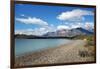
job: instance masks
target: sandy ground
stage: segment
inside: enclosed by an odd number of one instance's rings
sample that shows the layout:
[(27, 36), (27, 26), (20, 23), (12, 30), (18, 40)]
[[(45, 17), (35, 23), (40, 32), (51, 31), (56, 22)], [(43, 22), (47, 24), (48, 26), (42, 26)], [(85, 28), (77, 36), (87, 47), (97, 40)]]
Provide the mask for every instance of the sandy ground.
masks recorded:
[(65, 44), (61, 46), (49, 49), (48, 49), (41, 51), (33, 53), (29, 53), (29, 54), (18, 57), (15, 59), (15, 66), (19, 66), (30, 65), (34, 65), (47, 64), (62, 63), (68, 63), (79, 62), (83, 62), (94, 61), (94, 57), (86, 56), (88, 57), (83, 57), (79, 56), (79, 51), (88, 51), (88, 49), (84, 46), (86, 45), (86, 41), (82, 40), (72, 40), (69, 44)]

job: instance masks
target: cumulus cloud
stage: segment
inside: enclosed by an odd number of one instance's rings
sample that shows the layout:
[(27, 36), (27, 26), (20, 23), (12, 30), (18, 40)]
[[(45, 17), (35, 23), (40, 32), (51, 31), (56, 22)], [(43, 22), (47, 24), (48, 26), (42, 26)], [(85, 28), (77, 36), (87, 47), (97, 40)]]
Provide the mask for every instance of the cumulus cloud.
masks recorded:
[(61, 25), (57, 26), (58, 31), (60, 29), (69, 29), (69, 26), (64, 25)]
[(66, 21), (65, 25), (61, 25), (61, 27), (59, 24), (58, 29), (59, 27), (69, 29), (75, 28), (79, 28), (80, 27), (88, 30), (89, 29), (94, 29), (94, 23), (92, 22), (83, 22), (71, 23), (67, 23)]
[(34, 35), (39, 35), (40, 36), (48, 32), (46, 28), (42, 27), (40, 28), (38, 28), (34, 29)]
[(94, 29), (94, 24), (91, 22), (86, 22), (85, 24), (85, 28), (89, 30), (90, 29)]
[(21, 34), (32, 35), (36, 35), (40, 36), (48, 32), (53, 32), (57, 30), (65, 29), (69, 30), (75, 28), (79, 28), (80, 27), (85, 29), (90, 30), (94, 29), (94, 24), (91, 22), (87, 22), (83, 23), (70, 23), (70, 25), (59, 25), (55, 27), (52, 23), (50, 26), (40, 27), (41, 28), (28, 29), (17, 30), (16, 29), (15, 34)]
[(71, 21), (80, 21), (85, 20), (84, 16), (87, 15), (93, 15), (95, 14), (91, 11), (83, 10), (79, 9), (75, 9), (71, 11), (62, 12), (59, 16), (58, 14), (57, 19), (64, 21), (68, 20)]
[(49, 24), (45, 21), (39, 18), (33, 17), (34, 18), (29, 17), (27, 18), (16, 18), (16, 21), (18, 21), (25, 24), (34, 24), (44, 26), (48, 25)]
[(48, 32), (51, 32), (56, 31), (56, 26), (55, 28), (53, 24), (52, 24), (48, 26), (42, 26), (39, 28), (29, 29), (31, 28), (25, 29), (15, 30), (15, 34), (19, 34), (32, 35), (36, 35), (40, 36)]
[(94, 29), (94, 23), (90, 22), (87, 22), (83, 23), (79, 23), (71, 24), (71, 27), (69, 28), (76, 28), (80, 27), (88, 30), (90, 29)]
[(33, 34), (34, 30), (32, 29), (20, 29), (22, 30), (17, 30), (16, 29), (15, 34), (24, 34), (29, 35), (33, 35), (34, 33)]
[(19, 34), (32, 35), (38, 35), (39, 36), (47, 32), (46, 28), (36, 28), (34, 29), (27, 29), (17, 30), (16, 29), (15, 34)]

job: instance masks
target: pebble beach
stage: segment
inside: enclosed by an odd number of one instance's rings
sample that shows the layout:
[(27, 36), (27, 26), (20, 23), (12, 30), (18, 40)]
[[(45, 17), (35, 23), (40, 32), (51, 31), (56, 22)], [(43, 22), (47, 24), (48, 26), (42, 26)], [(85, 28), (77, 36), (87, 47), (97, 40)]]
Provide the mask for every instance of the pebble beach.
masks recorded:
[(67, 63), (82, 62), (90, 62), (95, 61), (95, 58), (93, 57), (87, 56), (89, 57), (82, 57), (79, 55), (79, 51), (88, 51), (88, 49), (84, 46), (86, 45), (86, 41), (82, 40), (73, 40), (68, 44), (64, 44), (58, 47), (51, 48), (43, 50), (36, 52), (29, 53), (15, 58), (15, 67), (22, 66), (34, 65), (32, 66), (36, 65), (49, 64), (63, 63)]

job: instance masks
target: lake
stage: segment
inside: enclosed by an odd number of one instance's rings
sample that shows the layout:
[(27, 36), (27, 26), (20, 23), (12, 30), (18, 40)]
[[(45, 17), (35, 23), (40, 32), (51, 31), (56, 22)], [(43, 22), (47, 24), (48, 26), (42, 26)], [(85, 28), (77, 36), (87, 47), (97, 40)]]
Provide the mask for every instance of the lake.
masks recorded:
[(69, 43), (70, 41), (71, 40), (63, 39), (15, 39), (15, 56), (16, 56), (27, 53), (32, 52), (33, 52), (45, 49), (50, 48), (56, 47), (66, 43)]

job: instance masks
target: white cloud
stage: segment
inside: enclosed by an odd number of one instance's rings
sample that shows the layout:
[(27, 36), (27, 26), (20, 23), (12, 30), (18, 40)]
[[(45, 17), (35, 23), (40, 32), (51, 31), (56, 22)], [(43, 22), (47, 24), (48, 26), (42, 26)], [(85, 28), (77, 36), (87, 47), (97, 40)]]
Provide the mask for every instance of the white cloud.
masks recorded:
[(16, 21), (18, 21), (22, 23), (29, 24), (34, 24), (44, 26), (48, 25), (49, 24), (41, 19), (34, 17), (33, 18), (29, 17), (27, 18), (16, 18)]
[(94, 29), (94, 24), (91, 22), (86, 22), (84, 23), (70, 23), (70, 25), (58, 25), (56, 28), (52, 23), (50, 26), (46, 26), (38, 28), (32, 29), (27, 29), (17, 30), (16, 29), (15, 34), (21, 34), (32, 35), (36, 35), (40, 36), (48, 32), (52, 32), (58, 30), (65, 29), (69, 30), (73, 28), (77, 28), (80, 27), (84, 28), (88, 30)]
[(71, 11), (62, 12), (59, 16), (58, 14), (57, 19), (64, 21), (68, 20), (71, 21), (78, 21), (85, 20), (84, 16), (87, 15), (94, 15), (92, 11), (83, 10), (79, 9), (75, 9)]
[(36, 28), (34, 31), (36, 36), (37, 35), (42, 35), (48, 32), (48, 30), (46, 28), (42, 27), (40, 28)]
[(94, 23), (92, 22), (83, 22), (85, 23), (81, 22), (73, 23), (68, 23), (66, 21), (64, 26), (61, 26), (61, 29), (63, 27), (67, 29), (68, 27), (68, 29), (77, 28), (82, 27), (80, 28), (90, 29), (94, 29)]
[(90, 22), (87, 22), (83, 23), (79, 23), (71, 24), (71, 27), (69, 28), (76, 28), (81, 27), (87, 29), (93, 29), (94, 27), (94, 23)]
[(40, 36), (48, 32), (51, 32), (56, 31), (56, 26), (55, 28), (53, 24), (49, 25), (51, 26), (42, 26), (39, 28), (30, 29), (28, 28), (29, 29), (16, 30), (15, 29), (15, 34), (21, 34), (32, 35), (36, 35)]
[(58, 30), (63, 29), (70, 29), (69, 26), (64, 25), (61, 25), (57, 26), (57, 28)]
[(91, 22), (86, 22), (85, 24), (85, 28), (89, 30), (90, 29), (94, 29), (94, 24)]
[(49, 31), (45, 28), (41, 27), (41, 28), (29, 29), (16, 30), (15, 33), (15, 34), (19, 34), (32, 35), (39, 35), (37, 36), (43, 35), (43, 34), (48, 32)]
[(70, 26), (70, 28), (74, 28), (83, 27), (83, 23), (71, 23)]
[(82, 26), (76, 25), (72, 25), (71, 28), (78, 28)]
[(16, 29), (15, 34), (24, 34), (29, 35), (33, 35), (34, 30), (32, 29), (23, 29), (21, 30), (17, 30)]

